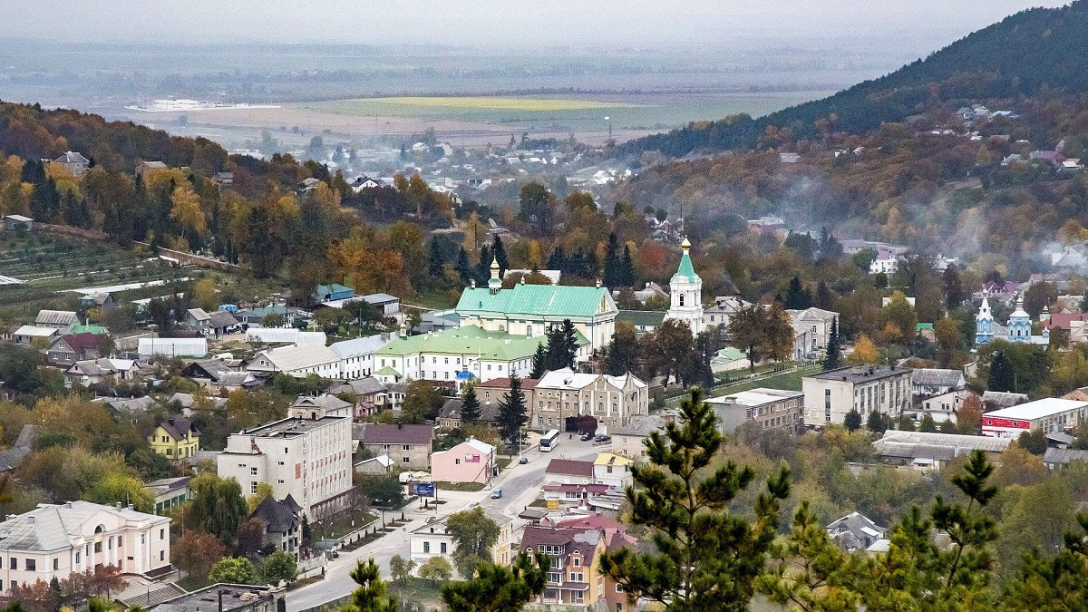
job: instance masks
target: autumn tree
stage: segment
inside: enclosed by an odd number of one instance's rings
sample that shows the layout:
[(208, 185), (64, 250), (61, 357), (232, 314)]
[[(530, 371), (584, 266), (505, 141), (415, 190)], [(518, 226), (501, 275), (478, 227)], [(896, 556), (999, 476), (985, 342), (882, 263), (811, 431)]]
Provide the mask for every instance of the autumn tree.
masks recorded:
[(222, 542), (214, 535), (191, 530), (186, 532), (171, 545), (171, 554), (173, 562), (190, 576), (206, 577), (212, 566), (225, 556), (226, 549)]
[(449, 581), (453, 573), (453, 567), (444, 556), (433, 556), (420, 566), (417, 573), (421, 579), (428, 580), (436, 585)]
[(645, 337), (642, 344), (648, 366), (654, 371), (663, 373), (664, 377), (662, 385), (667, 386), (672, 375), (677, 374), (683, 366), (684, 362), (692, 350), (694, 342), (690, 328), (686, 321), (675, 319), (667, 319), (652, 332)]
[(981, 399), (977, 394), (971, 393), (964, 399), (956, 413), (956, 423), (960, 433), (972, 435), (981, 435), (981, 427), (983, 412), (983, 407)]
[(256, 568), (249, 559), (242, 557), (226, 557), (214, 564), (208, 575), (208, 581), (212, 583), (224, 583), (250, 585), (259, 583)]
[(855, 343), (854, 349), (847, 359), (850, 364), (875, 364), (881, 362), (881, 355), (875, 344), (865, 335), (860, 335)]
[(631, 468), (636, 487), (627, 488), (631, 522), (645, 527), (656, 552), (624, 548), (601, 556), (601, 572), (621, 585), (631, 602), (643, 598), (671, 611), (746, 610), (777, 532), (779, 503), (789, 495), (789, 476), (784, 468), (767, 481), (767, 491), (760, 494), (755, 502), (754, 522), (727, 509), (732, 501), (755, 480), (754, 470), (728, 461), (716, 468), (711, 467), (723, 442), (712, 408), (703, 401), (701, 391), (696, 387), (680, 406), (680, 420), (668, 424), (664, 433), (654, 431), (645, 443), (648, 463)]

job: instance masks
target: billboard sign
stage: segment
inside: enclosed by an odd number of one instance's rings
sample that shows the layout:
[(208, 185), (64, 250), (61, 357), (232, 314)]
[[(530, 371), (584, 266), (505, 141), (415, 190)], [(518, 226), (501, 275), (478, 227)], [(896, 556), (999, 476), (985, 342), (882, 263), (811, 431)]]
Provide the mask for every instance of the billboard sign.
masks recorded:
[(418, 483), (413, 483), (413, 493), (419, 497), (436, 497), (436, 487), (434, 483), (425, 483), (422, 482)]

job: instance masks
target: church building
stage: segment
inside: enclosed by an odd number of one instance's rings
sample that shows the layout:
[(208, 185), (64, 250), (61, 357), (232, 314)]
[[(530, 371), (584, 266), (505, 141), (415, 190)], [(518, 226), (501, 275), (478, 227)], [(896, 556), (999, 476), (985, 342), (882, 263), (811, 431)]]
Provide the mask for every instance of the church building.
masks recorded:
[(492, 261), (491, 277), (486, 288), (476, 287), (475, 282), (464, 290), (455, 310), (460, 320), (460, 326), (477, 326), (488, 332), (499, 332), (528, 337), (544, 336), (549, 328), (569, 319), (577, 330), (589, 340), (589, 349), (593, 350), (607, 346), (612, 339), (618, 309), (608, 289), (601, 286), (599, 282), (594, 286), (527, 285), (523, 282), (509, 289), (503, 289), (497, 261)]
[(665, 316), (665, 320), (674, 319), (686, 322), (691, 329), (693, 335), (697, 335), (705, 329), (704, 314), (701, 297), (702, 283), (701, 279), (695, 272), (690, 258), (689, 251), (691, 244), (686, 236), (682, 243), (683, 253), (681, 261), (677, 271), (672, 277), (669, 284), (670, 298), (670, 307)]
[[(1041, 335), (1032, 335), (1032, 322), (1028, 313), (1024, 309), (1022, 292), (1017, 298), (1015, 311), (1010, 315), (1007, 327), (1003, 327), (995, 322), (988, 300), (984, 297), (979, 311), (976, 317), (976, 345), (981, 345), (998, 339), (1010, 342), (1027, 343), (1045, 346), (1049, 344), (1049, 329), (1044, 329)], [(1041, 320), (1045, 322), (1049, 317), (1049, 309), (1045, 307)]]

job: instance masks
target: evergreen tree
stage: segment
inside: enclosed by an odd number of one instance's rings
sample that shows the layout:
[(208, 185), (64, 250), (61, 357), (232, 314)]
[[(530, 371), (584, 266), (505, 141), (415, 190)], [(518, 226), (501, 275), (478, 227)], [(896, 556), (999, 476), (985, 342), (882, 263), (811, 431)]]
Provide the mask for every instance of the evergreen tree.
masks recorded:
[(618, 251), (618, 239), (613, 231), (609, 235), (606, 247), (603, 276), (603, 285), (611, 289), (618, 289), (621, 285), (620, 278), (622, 275), (620, 268), (621, 264)]
[(560, 334), (561, 347), (558, 355), (561, 360), (559, 364), (561, 368), (569, 368), (574, 369), (576, 364), (578, 345), (577, 331), (570, 319), (565, 319), (560, 327), (561, 335)]
[(790, 281), (785, 295), (783, 308), (790, 310), (803, 310), (811, 307), (812, 303), (811, 293), (804, 287), (798, 276), (795, 275)]
[(937, 431), (937, 427), (935, 422), (931, 415), (925, 414), (919, 426), (918, 431), (922, 432), (933, 433)]
[(826, 282), (821, 280), (818, 284), (816, 294), (813, 301), (815, 307), (827, 310), (834, 310), (833, 296)]
[[(496, 234), (492, 243), (491, 252), (492, 258), (499, 264), (499, 277), (503, 278), (506, 272), (509, 268), (509, 260), (503, 243), (500, 236)], [(491, 259), (488, 259), (488, 267), (491, 263)]]
[(481, 247), (480, 258), (475, 270), (475, 275), (478, 285), (486, 286), (491, 277), (491, 265), (493, 261), (491, 250), (488, 244)]
[(871, 433), (881, 435), (888, 429), (888, 425), (883, 414), (878, 411), (874, 410), (869, 413), (866, 422), (866, 429)]
[(844, 417), (844, 427), (849, 431), (856, 431), (862, 427), (862, 416), (855, 410), (850, 410)]
[[(756, 478), (753, 469), (730, 462), (714, 463), (723, 443), (712, 408), (702, 400), (701, 390), (695, 387), (680, 406), (681, 418), (667, 425), (664, 434), (654, 431), (645, 443), (649, 463), (631, 468), (636, 487), (627, 488), (631, 523), (645, 527), (656, 552), (647, 552), (631, 547), (601, 555), (601, 572), (618, 583), (629, 596), (659, 602), (663, 611), (747, 611), (758, 577), (762, 572), (766, 554), (774, 544), (779, 522), (779, 503), (789, 495), (789, 475), (785, 468), (767, 481), (767, 489), (755, 501), (754, 522), (730, 511), (729, 505)], [(712, 463), (720, 467), (710, 470)]]
[(469, 261), (466, 250), (462, 247), (459, 252), (455, 266), (462, 283), (467, 286), (473, 278), (473, 269)]
[(520, 378), (514, 373), (510, 379), (510, 390), (499, 403), (498, 422), (501, 437), (511, 445), (515, 453), (521, 444), (522, 428), (527, 421), (525, 398), (521, 386)]
[(566, 255), (562, 247), (557, 245), (547, 260), (547, 269), (558, 270), (564, 272), (568, 272), (568, 263)]
[(530, 374), (530, 378), (539, 380), (544, 374), (547, 369), (548, 359), (548, 352), (546, 347), (546, 343), (542, 342), (538, 347), (533, 357), (532, 366), (532, 370)]
[(623, 287), (634, 287), (635, 283), (635, 272), (632, 258), (629, 246), (625, 244), (624, 249), (623, 256), (620, 268), (620, 275), (619, 284)]
[(967, 298), (956, 264), (949, 264), (942, 276), (943, 285), (946, 302), (946, 308), (950, 311), (960, 306)]
[(480, 405), (473, 385), (468, 385), (463, 395), (460, 416), (462, 424), (471, 424), (475, 423), (480, 419), (481, 413)]
[(428, 272), (432, 279), (443, 279), (445, 259), (438, 243), (436, 240), (432, 240), (429, 247), (428, 262)]
[(469, 581), (447, 582), (442, 589), (441, 597), (450, 612), (517, 612), (534, 598), (544, 592), (549, 566), (549, 556), (542, 554), (536, 556), (536, 565), (526, 553), (520, 553), (510, 568), (487, 562), (478, 565), (476, 578)]
[(571, 257), (567, 261), (567, 269), (563, 271), (579, 278), (588, 278), (589, 274), (586, 261), (586, 254), (580, 246)]
[(1016, 392), (1016, 380), (1015, 371), (1011, 362), (1003, 351), (998, 351), (994, 355), (991, 361), (987, 387), (989, 391), (1010, 392)]
[(833, 320), (829, 336), (828, 345), (822, 365), (823, 371), (829, 371), (839, 368), (841, 364), (841, 350), (839, 344), (839, 338), (837, 316)]
[(618, 322), (610, 343), (605, 352), (604, 363), (604, 369), (607, 374), (614, 376), (620, 376), (636, 370), (639, 351), (639, 345), (634, 326), (627, 322)]
[(400, 612), (401, 607), (399, 601), (394, 597), (386, 598), (387, 586), (380, 578), (380, 569), (372, 558), (365, 565), (361, 560), (357, 562), (357, 567), (350, 573), (351, 577), (359, 586), (352, 594), (351, 602), (344, 607), (344, 612)]

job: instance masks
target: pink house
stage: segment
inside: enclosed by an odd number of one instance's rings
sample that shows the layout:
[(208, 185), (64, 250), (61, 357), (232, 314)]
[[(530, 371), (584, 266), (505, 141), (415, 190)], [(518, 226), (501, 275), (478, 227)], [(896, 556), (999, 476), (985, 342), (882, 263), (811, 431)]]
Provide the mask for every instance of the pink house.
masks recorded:
[(437, 482), (476, 482), (485, 483), (492, 477), (495, 469), (496, 461), (495, 447), (471, 438), (449, 450), (433, 453), (431, 457), (432, 479)]

